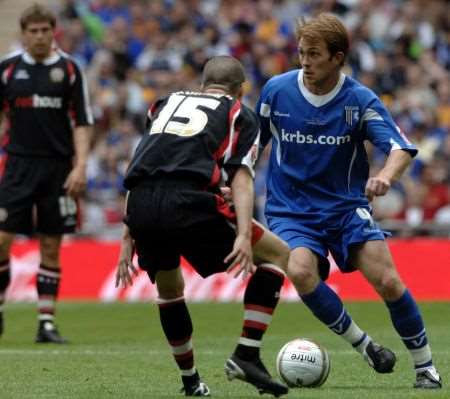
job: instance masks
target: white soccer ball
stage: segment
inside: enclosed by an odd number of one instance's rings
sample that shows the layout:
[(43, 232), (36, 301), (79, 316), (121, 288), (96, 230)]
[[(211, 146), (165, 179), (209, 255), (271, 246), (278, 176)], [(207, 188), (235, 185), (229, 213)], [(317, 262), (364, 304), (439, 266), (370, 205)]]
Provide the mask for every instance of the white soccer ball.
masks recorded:
[(308, 339), (302, 338), (298, 338), (287, 343), (282, 347), (277, 356), (276, 365), (277, 371), (281, 379), (290, 387), (320, 387), (326, 380), (330, 371), (330, 362), (328, 354), (326, 350), (318, 344)]

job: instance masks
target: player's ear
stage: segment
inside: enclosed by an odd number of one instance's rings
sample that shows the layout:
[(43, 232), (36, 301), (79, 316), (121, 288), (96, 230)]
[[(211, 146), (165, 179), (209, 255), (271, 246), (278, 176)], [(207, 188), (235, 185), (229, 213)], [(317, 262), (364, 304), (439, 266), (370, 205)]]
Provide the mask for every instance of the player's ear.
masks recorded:
[(240, 100), (243, 96), (244, 92), (243, 87), (243, 85), (241, 84), (237, 93), (237, 98)]
[(337, 64), (337, 65), (342, 66), (344, 65), (345, 57), (344, 53), (340, 51), (339, 51), (337, 52), (336, 52), (333, 58), (334, 58)]

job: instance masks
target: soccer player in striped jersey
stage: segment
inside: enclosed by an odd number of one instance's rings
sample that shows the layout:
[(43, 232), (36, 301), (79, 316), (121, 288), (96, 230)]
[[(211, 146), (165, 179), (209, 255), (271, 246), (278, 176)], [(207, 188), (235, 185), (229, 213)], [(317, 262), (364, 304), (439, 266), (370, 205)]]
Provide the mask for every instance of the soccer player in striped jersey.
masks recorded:
[(38, 327), (36, 343), (62, 343), (67, 342), (60, 335), (54, 323), (55, 304), (59, 287), (61, 272), (59, 254), (63, 234), (72, 232), (77, 228), (78, 214), (77, 199), (86, 186), (86, 165), (93, 119), (89, 104), (85, 79), (81, 70), (72, 58), (53, 47), (56, 20), (54, 15), (45, 7), (35, 4), (22, 13), (20, 23), (25, 50), (6, 57), (0, 62), (0, 112), (4, 113), (7, 131), (3, 135), (2, 141), (7, 157), (4, 171), (0, 181), (0, 335), (3, 331), (3, 305), (6, 290), (10, 282), (10, 249), (16, 234), (39, 234), (41, 260), (36, 280), (38, 296)]
[[(116, 284), (130, 284), (133, 270), (132, 259), (134, 245), (138, 256), (139, 266), (147, 272), (151, 281), (156, 282), (161, 325), (180, 371), (185, 396), (210, 396), (210, 389), (201, 379), (195, 363), (192, 340), (193, 327), (184, 296), (184, 282), (180, 267), (180, 256), (184, 256), (203, 278), (220, 272), (236, 270), (237, 274), (251, 274), (244, 296), (244, 321), (242, 331), (235, 350), (224, 366), (229, 380), (237, 378), (254, 385), (261, 394), (265, 392), (278, 396), (288, 393), (287, 387), (271, 377), (260, 358), (260, 349), (263, 336), (272, 318), (284, 279), (289, 253), (287, 245), (267, 229), (252, 220), (254, 195), (253, 184), (254, 168), (259, 142), (259, 124), (256, 114), (239, 101), (245, 76), (242, 65), (233, 57), (221, 56), (213, 58), (205, 64), (201, 92), (177, 92), (157, 101), (148, 114), (148, 131), (139, 144), (129, 166), (124, 182), (128, 191), (124, 235), (119, 259)], [(222, 193), (221, 188), (224, 184), (231, 188), (232, 206)], [(252, 273), (254, 263), (257, 271)]]
[[(441, 379), (433, 363), (427, 335), (419, 308), (398, 274), (385, 241), (385, 234), (372, 219), (370, 203), (374, 197), (386, 194), (393, 182), (400, 177), (418, 151), (401, 132), (378, 97), (369, 89), (341, 72), (350, 46), (348, 33), (340, 21), (332, 15), (322, 14), (308, 22), (299, 24), (298, 35), (299, 60), (302, 68), (269, 79), (263, 90), (256, 108), (261, 122), (261, 142), (263, 147), (272, 138), (272, 146), (267, 181), (267, 201), (265, 211), (270, 229), (289, 244), (291, 252), (288, 268), (288, 274), (304, 303), (317, 318), (354, 347), (378, 373), (393, 372), (395, 361), (394, 353), (378, 344), (353, 321), (337, 294), (324, 282), (329, 272), (328, 252), (332, 255), (342, 272), (359, 270), (383, 299), (389, 311), (393, 325), (412, 357), (416, 376), (415, 388), (441, 388)], [(369, 165), (364, 142), (369, 141), (388, 155), (384, 166), (376, 175), (369, 177)]]

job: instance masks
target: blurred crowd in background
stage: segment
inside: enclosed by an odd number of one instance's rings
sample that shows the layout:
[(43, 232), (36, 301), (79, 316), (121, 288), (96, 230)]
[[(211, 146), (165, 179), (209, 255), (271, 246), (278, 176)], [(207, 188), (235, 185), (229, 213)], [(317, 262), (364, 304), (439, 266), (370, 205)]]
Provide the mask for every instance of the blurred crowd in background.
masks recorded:
[[(244, 103), (253, 107), (265, 82), (274, 75), (298, 67), (296, 31), (297, 18), (328, 12), (338, 15), (351, 33), (351, 50), (345, 72), (359, 80), (379, 95), (408, 139), (417, 145), (419, 153), (408, 173), (386, 196), (375, 201), (374, 212), (376, 219), (399, 235), (418, 234), (450, 234), (450, 2), (445, 0), (226, 0), (62, 0), (52, 4), (59, 19), (57, 40), (60, 47), (75, 57), (85, 70), (91, 94), (91, 100), (96, 121), (93, 148), (88, 167), (88, 189), (84, 209), (84, 233), (116, 238), (122, 218), (124, 193), (122, 182), (127, 163), (144, 130), (145, 117), (149, 105), (157, 97), (179, 89), (197, 90), (202, 66), (209, 57), (221, 54), (232, 54), (244, 64), (249, 79), (246, 85)], [(264, 172), (267, 156), (264, 152), (258, 167), (256, 186), (256, 216), (263, 220)], [(373, 174), (384, 163), (384, 155), (369, 147)]]

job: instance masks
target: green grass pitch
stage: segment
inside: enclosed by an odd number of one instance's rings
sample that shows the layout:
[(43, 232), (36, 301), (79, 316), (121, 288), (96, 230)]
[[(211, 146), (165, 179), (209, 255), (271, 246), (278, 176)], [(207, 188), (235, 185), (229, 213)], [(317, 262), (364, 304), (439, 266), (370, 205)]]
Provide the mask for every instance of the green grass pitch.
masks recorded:
[[(72, 342), (66, 346), (33, 344), (36, 325), (35, 307), (30, 304), (7, 304), (5, 312), (5, 332), (0, 341), (0, 399), (55, 398), (61, 399), (142, 398), (181, 398), (178, 373), (161, 331), (156, 305), (141, 303), (98, 304), (94, 303), (60, 303), (58, 310), (58, 323), (62, 332)], [(422, 303), (421, 307), (434, 353), (434, 359), (444, 381), (444, 388), (439, 391), (417, 391), (412, 388), (414, 377), (409, 356), (391, 326), (386, 309), (381, 303), (348, 303), (347, 306), (356, 321), (378, 341), (393, 349), (397, 353), (398, 361), (394, 374), (378, 375), (363, 362), (362, 358), (340, 339), (316, 321), (301, 303), (281, 303), (264, 340), (263, 357), (269, 369), (275, 374), (275, 360), (277, 352), (285, 342), (297, 337), (310, 337), (327, 348), (332, 362), (330, 376), (322, 388), (306, 389), (292, 389), (285, 398), (332, 398), (336, 399), (409, 398), (450, 399), (450, 303)], [(233, 349), (241, 328), (242, 304), (189, 304), (194, 325), (194, 340), (196, 363), (203, 378), (208, 384), (214, 398), (251, 398), (260, 396), (253, 387), (238, 381), (228, 382), (223, 371), (224, 362)]]

